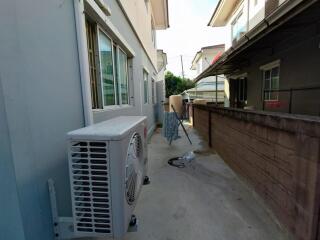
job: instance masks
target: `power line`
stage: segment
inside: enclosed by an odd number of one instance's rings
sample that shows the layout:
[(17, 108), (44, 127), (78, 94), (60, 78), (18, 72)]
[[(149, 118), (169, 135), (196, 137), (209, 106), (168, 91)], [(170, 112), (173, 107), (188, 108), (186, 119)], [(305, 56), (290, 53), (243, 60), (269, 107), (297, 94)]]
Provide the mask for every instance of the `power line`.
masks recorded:
[[(175, 55), (177, 56), (173, 56), (167, 57), (168, 59), (179, 58), (182, 56), (180, 55)], [(182, 54), (183, 57), (188, 58), (194, 58), (194, 56), (188, 55), (184, 55)]]

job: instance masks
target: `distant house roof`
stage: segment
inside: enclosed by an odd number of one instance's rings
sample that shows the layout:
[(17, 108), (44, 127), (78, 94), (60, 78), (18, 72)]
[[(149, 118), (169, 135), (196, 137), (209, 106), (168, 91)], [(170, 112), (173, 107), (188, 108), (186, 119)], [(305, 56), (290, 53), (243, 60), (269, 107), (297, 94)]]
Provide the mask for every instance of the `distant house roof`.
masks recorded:
[(220, 44), (218, 45), (214, 45), (203, 47), (202, 47), (200, 51), (198, 51), (192, 61), (192, 63), (191, 70), (195, 70), (196, 64), (199, 59), (200, 58), (202, 53), (205, 50), (216, 49), (223, 48), (224, 50), (225, 46), (224, 44)]

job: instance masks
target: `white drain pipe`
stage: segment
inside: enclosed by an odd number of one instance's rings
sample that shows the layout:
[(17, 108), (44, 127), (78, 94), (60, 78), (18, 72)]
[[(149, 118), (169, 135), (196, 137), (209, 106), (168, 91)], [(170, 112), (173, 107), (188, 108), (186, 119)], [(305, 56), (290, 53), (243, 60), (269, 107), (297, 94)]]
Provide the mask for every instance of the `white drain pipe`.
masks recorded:
[(92, 105), (91, 98), (89, 65), (87, 45), (86, 32), (85, 18), (84, 9), (84, 0), (73, 0), (76, 26), (77, 42), (79, 59), (80, 71), (82, 94), (83, 108), (85, 123), (86, 126), (94, 124), (93, 123)]

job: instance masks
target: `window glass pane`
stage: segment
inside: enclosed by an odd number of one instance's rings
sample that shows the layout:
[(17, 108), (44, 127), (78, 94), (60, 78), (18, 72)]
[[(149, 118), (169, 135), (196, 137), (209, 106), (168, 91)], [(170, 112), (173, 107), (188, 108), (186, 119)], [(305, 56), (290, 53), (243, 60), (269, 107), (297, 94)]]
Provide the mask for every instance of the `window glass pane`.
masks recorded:
[(117, 46), (115, 45), (113, 45), (113, 61), (115, 81), (115, 98), (116, 104), (120, 104), (119, 84), (119, 80), (118, 67), (118, 55)]
[(267, 91), (263, 94), (265, 95), (264, 98), (266, 100), (270, 100), (270, 92)]
[(148, 103), (148, 76), (147, 72), (144, 71), (143, 73), (144, 87), (144, 103)]
[(119, 75), (120, 91), (122, 104), (128, 104), (128, 83), (127, 64), (127, 57), (125, 53), (120, 50), (119, 53)]
[(278, 92), (271, 92), (270, 95), (270, 100), (277, 100), (278, 98)]
[(156, 84), (155, 86), (155, 81), (156, 80), (152, 79), (152, 102), (154, 105), (156, 101), (155, 96), (155, 90)]
[(271, 72), (272, 72), (271, 75), (272, 78), (271, 83), (271, 88), (274, 89), (279, 89), (279, 67), (276, 67), (272, 69)]
[(101, 93), (100, 80), (98, 80), (97, 73), (97, 63), (96, 56), (95, 56), (97, 48), (96, 43), (96, 36), (97, 34), (96, 29), (96, 25), (86, 20), (86, 28), (87, 40), (88, 58), (89, 62), (90, 80), (91, 91), (92, 109), (96, 109), (102, 106), (101, 99)]
[(113, 70), (113, 69), (112, 46), (111, 41), (102, 31), (99, 31), (99, 48), (100, 60), (101, 72), (103, 91), (103, 96), (104, 104), (105, 106), (114, 105), (115, 103), (114, 79)]
[[(280, 68), (279, 67), (275, 67), (273, 68), (265, 71), (264, 74), (264, 85), (265, 83), (264, 89), (267, 90), (278, 90), (279, 88), (279, 72)], [(265, 100), (278, 100), (278, 95), (280, 94), (276, 91), (266, 91), (265, 94)]]
[(267, 70), (266, 72), (265, 70), (264, 77), (265, 80), (269, 80), (270, 78), (270, 70)]
[(265, 81), (265, 88), (266, 90), (270, 90), (271, 89), (270, 86), (270, 82), (272, 82), (268, 79), (266, 80)]
[(242, 12), (238, 19), (238, 39), (239, 39), (245, 34), (246, 30), (246, 21), (245, 17), (243, 13)]
[(237, 17), (232, 24), (232, 37), (233, 41), (234, 39), (238, 40), (245, 34), (246, 30), (246, 21), (245, 16), (242, 11), (241, 11)]
[(273, 77), (278, 77), (279, 75), (279, 67), (276, 67), (271, 70), (272, 71), (272, 75), (271, 73), (273, 79)]
[(237, 22), (234, 22), (232, 25), (232, 39), (236, 39), (237, 35)]
[(239, 80), (239, 100), (243, 100), (243, 87), (244, 89), (243, 83), (243, 79), (239, 79), (238, 82)]
[[(266, 90), (270, 90), (271, 88), (271, 79), (270, 81), (271, 76), (271, 72), (272, 71), (268, 70), (264, 72), (264, 89)], [(267, 91), (265, 93), (265, 100), (270, 100), (270, 96), (271, 92)]]
[(271, 83), (271, 88), (274, 89), (279, 89), (279, 77), (273, 77)]

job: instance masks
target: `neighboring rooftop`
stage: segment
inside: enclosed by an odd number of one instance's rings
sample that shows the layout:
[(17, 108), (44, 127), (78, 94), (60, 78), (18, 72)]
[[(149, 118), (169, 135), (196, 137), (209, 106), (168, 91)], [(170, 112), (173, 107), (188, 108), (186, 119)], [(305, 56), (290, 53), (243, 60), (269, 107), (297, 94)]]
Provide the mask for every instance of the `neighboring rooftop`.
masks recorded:
[[(213, 53), (215, 55), (223, 50), (224, 52), (225, 46), (224, 44), (220, 44), (218, 45), (214, 45), (203, 47), (202, 47), (200, 51), (198, 51), (192, 61), (191, 71), (196, 69), (196, 65), (199, 60), (203, 54), (204, 52)], [(209, 61), (211, 62), (214, 58), (214, 57)], [(210, 51), (211, 50), (213, 51)]]

